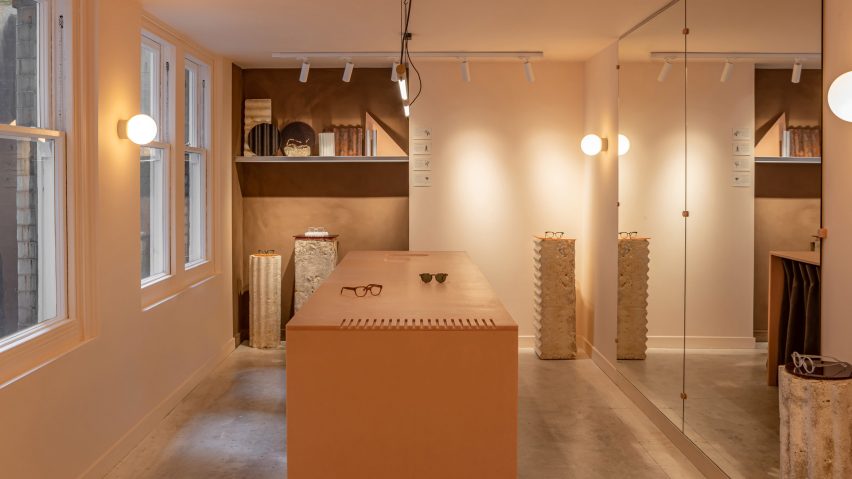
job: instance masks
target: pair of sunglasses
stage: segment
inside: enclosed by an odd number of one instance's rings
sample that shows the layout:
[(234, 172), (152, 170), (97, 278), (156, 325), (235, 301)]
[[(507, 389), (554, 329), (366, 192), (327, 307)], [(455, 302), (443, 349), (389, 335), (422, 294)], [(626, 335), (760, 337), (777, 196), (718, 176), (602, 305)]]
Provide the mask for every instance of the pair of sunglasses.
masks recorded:
[(381, 294), (383, 286), (379, 284), (369, 284), (365, 286), (347, 287), (342, 287), (340, 293), (342, 295), (347, 291), (355, 292), (354, 293), (356, 297), (365, 297), (368, 292), (373, 296), (377, 296)]
[(439, 283), (444, 283), (448, 277), (448, 273), (437, 273), (433, 274), (429, 273), (420, 273), (420, 279), (425, 283), (430, 283), (433, 278)]
[(545, 234), (545, 238), (548, 239), (561, 239), (566, 234), (563, 232), (546, 231)]

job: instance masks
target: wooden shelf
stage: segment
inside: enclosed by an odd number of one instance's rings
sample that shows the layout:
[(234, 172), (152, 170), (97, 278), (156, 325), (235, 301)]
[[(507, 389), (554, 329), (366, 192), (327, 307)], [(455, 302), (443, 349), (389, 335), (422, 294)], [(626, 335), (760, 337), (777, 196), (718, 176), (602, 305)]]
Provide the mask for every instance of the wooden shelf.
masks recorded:
[(821, 157), (755, 157), (755, 162), (759, 164), (821, 164), (822, 160)]
[(323, 157), (317, 156), (297, 157), (275, 156), (239, 156), (234, 158), (237, 163), (408, 163), (410, 159), (406, 156), (343, 156)]

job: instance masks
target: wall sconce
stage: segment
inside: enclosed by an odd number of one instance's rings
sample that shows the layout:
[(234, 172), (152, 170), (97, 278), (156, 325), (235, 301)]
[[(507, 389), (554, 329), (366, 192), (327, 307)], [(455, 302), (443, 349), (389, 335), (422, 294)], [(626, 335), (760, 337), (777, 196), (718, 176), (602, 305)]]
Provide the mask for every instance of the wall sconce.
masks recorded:
[(839, 118), (847, 122), (852, 122), (852, 72), (848, 72), (841, 75), (835, 79), (828, 90), (827, 99), (829, 107), (834, 114)]
[(144, 114), (138, 114), (127, 120), (120, 120), (118, 124), (118, 136), (122, 139), (128, 139), (138, 145), (146, 145), (150, 143), (156, 138), (158, 129), (155, 120), (149, 116)]
[(583, 153), (589, 156), (595, 156), (602, 152), (608, 150), (608, 138), (602, 138), (595, 134), (588, 134), (582, 138), (580, 146)]
[(618, 134), (618, 156), (622, 156), (628, 153), (630, 149), (631, 145), (630, 141), (627, 136), (622, 134)]

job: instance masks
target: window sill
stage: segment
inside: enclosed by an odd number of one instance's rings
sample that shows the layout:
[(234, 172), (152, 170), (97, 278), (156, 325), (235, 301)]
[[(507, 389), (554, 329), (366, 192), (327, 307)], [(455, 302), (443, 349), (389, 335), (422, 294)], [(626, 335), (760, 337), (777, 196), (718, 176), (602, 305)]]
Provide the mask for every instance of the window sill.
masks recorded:
[(0, 389), (22, 378), (70, 351), (83, 343), (83, 333), (81, 321), (77, 319), (50, 320), (32, 327), (0, 341)]
[[(158, 298), (154, 299), (147, 304), (143, 302), (143, 306), (142, 309), (144, 313), (152, 310), (179, 297), (184, 293), (198, 287), (203, 285), (216, 278), (219, 274), (209, 274), (196, 281), (191, 281), (189, 284), (185, 285), (174, 291), (166, 294)], [(143, 300), (145, 299), (143, 291)]]

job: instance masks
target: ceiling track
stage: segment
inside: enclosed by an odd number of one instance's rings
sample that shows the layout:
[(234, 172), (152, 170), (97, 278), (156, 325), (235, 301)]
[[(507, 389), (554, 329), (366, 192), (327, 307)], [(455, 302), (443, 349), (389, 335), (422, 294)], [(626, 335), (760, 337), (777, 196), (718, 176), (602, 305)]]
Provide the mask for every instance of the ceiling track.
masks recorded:
[[(420, 58), (447, 59), (507, 59), (511, 58), (518, 59), (539, 59), (544, 57), (544, 53), (540, 51), (411, 51), (410, 56)], [(328, 58), (339, 59), (383, 59), (390, 60), (399, 59), (399, 51), (370, 51), (348, 52), (339, 51), (333, 52), (322, 51), (318, 52), (272, 52), (272, 58), (300, 60)]]
[(651, 52), (650, 58), (654, 60), (671, 61), (683, 60), (687, 53), (690, 61), (708, 60), (729, 61), (753, 62), (758, 63), (761, 61), (788, 61), (792, 62), (797, 60), (803, 62), (820, 61), (822, 57), (821, 53), (803, 52), (775, 52), (771, 53), (765, 52), (694, 52), (672, 51), (670, 52)]

